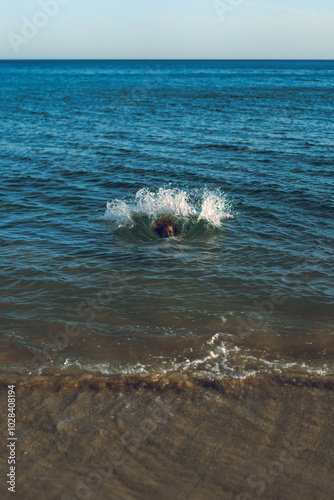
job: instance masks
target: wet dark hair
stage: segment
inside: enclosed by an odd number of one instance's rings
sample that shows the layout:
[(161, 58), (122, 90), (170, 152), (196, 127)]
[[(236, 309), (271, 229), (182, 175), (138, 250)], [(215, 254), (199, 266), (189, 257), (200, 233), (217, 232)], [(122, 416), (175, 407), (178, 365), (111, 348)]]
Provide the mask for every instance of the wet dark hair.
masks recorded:
[(152, 225), (153, 230), (162, 238), (165, 229), (170, 226), (173, 228), (174, 233), (175, 237), (179, 232), (180, 231), (178, 226), (176, 222), (169, 216), (164, 216), (154, 221)]

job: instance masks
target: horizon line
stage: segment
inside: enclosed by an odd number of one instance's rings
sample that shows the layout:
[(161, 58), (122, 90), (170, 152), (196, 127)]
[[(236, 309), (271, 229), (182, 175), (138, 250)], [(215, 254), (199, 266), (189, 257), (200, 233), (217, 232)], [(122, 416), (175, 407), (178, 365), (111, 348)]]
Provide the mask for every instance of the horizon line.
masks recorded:
[(11, 62), (41, 61), (333, 61), (334, 63), (334, 59), (320, 58), (315, 59), (313, 58), (25, 58), (21, 59), (15, 58), (0, 58), (0, 62), (6, 61)]

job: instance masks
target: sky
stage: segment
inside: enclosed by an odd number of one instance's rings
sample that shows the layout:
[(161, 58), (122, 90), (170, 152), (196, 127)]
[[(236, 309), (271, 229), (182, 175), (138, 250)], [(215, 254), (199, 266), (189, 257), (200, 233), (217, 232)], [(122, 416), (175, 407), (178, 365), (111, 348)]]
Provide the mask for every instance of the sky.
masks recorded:
[(334, 0), (328, 0), (229, 0), (0, 0), (0, 59), (334, 59)]

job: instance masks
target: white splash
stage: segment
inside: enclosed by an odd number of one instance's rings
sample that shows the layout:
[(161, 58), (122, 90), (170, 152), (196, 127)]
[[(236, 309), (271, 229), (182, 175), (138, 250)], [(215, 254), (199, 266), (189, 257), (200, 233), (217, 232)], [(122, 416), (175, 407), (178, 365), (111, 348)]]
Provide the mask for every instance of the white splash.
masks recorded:
[(204, 219), (211, 223), (214, 226), (219, 227), (222, 219), (226, 219), (234, 216), (230, 213), (232, 208), (231, 203), (227, 199), (226, 195), (222, 195), (222, 193), (218, 190), (209, 191), (209, 190), (205, 188), (202, 199), (201, 211), (198, 219)]
[(219, 227), (222, 220), (235, 217), (232, 213), (232, 205), (225, 195), (218, 189), (211, 190), (207, 188), (200, 190), (197, 189), (191, 190), (161, 187), (156, 191), (151, 191), (147, 188), (143, 188), (137, 192), (134, 198), (126, 200), (122, 199), (116, 199), (107, 203), (107, 209), (103, 217), (106, 221), (114, 221), (120, 226), (131, 222), (133, 214), (143, 214), (152, 217), (156, 217), (167, 214), (185, 218), (192, 216), (205, 220), (215, 227)]

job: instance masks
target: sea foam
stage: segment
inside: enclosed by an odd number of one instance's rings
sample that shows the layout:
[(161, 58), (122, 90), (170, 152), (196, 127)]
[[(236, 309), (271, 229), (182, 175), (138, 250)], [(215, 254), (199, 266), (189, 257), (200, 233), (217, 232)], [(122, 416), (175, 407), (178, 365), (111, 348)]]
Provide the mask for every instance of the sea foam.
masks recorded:
[(162, 187), (155, 191), (144, 188), (138, 191), (132, 198), (122, 199), (116, 199), (107, 203), (107, 209), (102, 219), (112, 221), (120, 227), (132, 222), (135, 215), (145, 215), (152, 219), (166, 214), (185, 219), (191, 217), (200, 220), (204, 220), (211, 225), (215, 227), (220, 227), (221, 223), (224, 219), (233, 218), (232, 203), (220, 189), (183, 189), (167, 187)]

